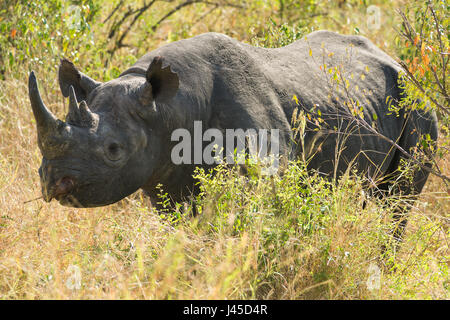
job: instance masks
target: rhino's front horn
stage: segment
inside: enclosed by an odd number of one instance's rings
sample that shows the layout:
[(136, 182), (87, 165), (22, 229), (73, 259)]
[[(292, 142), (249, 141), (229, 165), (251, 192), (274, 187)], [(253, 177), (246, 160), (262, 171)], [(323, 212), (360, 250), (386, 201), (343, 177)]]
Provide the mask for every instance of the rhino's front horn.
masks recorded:
[(34, 116), (35, 117), (38, 131), (38, 133), (42, 135), (47, 133), (56, 127), (57, 123), (57, 119), (45, 105), (42, 100), (39, 91), (35, 75), (32, 70), (29, 77), (29, 95), (32, 108)]

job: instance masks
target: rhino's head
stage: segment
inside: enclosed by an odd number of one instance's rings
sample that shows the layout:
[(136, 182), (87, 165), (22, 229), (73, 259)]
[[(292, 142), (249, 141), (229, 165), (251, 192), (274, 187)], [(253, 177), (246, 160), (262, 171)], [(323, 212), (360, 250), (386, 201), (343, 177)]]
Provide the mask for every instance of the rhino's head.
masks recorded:
[(94, 207), (114, 203), (134, 192), (145, 184), (157, 166), (160, 157), (161, 137), (158, 133), (158, 121), (154, 118), (157, 113), (155, 99), (168, 100), (174, 96), (178, 88), (178, 76), (167, 67), (163, 68), (161, 58), (156, 56), (145, 75), (126, 75), (104, 83), (95, 81), (77, 70), (69, 60), (62, 60), (59, 70), (59, 82), (63, 95), (69, 98), (69, 111), (64, 122), (57, 119), (44, 104), (41, 98), (33, 71), (29, 78), (29, 95), (37, 127), (39, 147), (43, 156), (42, 163), (39, 170), (43, 197), (47, 202), (56, 199), (63, 205), (78, 207)]

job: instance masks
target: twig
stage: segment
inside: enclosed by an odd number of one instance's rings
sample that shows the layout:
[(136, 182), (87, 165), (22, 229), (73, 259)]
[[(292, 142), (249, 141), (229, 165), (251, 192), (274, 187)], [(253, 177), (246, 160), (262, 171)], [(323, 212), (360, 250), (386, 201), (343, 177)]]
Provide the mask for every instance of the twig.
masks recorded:
[[(442, 61), (442, 81), (439, 80), (439, 76), (433, 68), (429, 68), (434, 77), (438, 90), (429, 87), (425, 88), (423, 84), (419, 81), (409, 69), (405, 62), (399, 60), (399, 64), (403, 67), (407, 77), (414, 85), (418, 89), (428, 98), (432, 101), (439, 110), (448, 115), (450, 114), (450, 109), (448, 105), (450, 102), (450, 98), (447, 92), (446, 85), (446, 71), (449, 58), (445, 59), (444, 49), (442, 41), (442, 35), (439, 28), (439, 21), (433, 8), (430, 2), (428, 2), (425, 14), (427, 13), (429, 9), (433, 17), (436, 31), (437, 31), (440, 50), (439, 54)], [(405, 13), (398, 9), (397, 12), (401, 17), (403, 21), (402, 24), (404, 28), (404, 31), (396, 30), (399, 34), (412, 43), (418, 49), (422, 48), (423, 42), (423, 28), (424, 22), (422, 23), (419, 42), (415, 40), (418, 34), (407, 18)], [(444, 97), (447, 106), (445, 106), (440, 103), (428, 93), (428, 90), (436, 91)]]
[(432, 97), (428, 96), (426, 91), (420, 83), (415, 77), (409, 70), (408, 67), (405, 62), (401, 61), (397, 61), (402, 67), (410, 80), (413, 82), (417, 89), (418, 89), (428, 97), (438, 108), (449, 115), (450, 115), (450, 110), (444, 106), (442, 105), (436, 100)]
[(106, 23), (115, 13), (123, 4), (124, 2), (124, 0), (121, 0), (119, 3), (108, 16), (103, 22), (104, 23)]
[[(117, 42), (116, 40), (112, 49), (108, 50), (110, 55), (105, 64), (107, 65), (117, 49), (128, 46), (130, 45), (124, 43), (125, 38), (138, 20), (157, 0), (154, 0), (148, 3), (144, 2), (144, 4), (141, 8), (135, 9), (130, 8), (122, 17), (119, 21), (113, 23), (108, 36), (109, 40), (114, 37), (122, 24), (129, 18), (134, 15), (133, 19), (126, 29), (117, 37)], [(200, 0), (188, 0), (179, 4), (174, 8), (168, 12), (153, 25), (150, 29), (152, 33), (158, 28), (160, 24), (181, 9), (189, 5), (197, 3), (201, 3), (214, 6), (214, 8), (208, 12), (209, 13), (221, 6), (228, 6), (236, 8), (245, 8), (245, 5), (236, 4), (225, 1), (220, 1), (216, 2)], [(119, 4), (108, 17), (105, 21), (111, 18), (120, 6), (121, 2)], [(148, 31), (145, 35), (148, 36)]]
[(41, 197), (37, 197), (37, 198), (25, 201), (22, 203), (24, 204), (38, 200), (43, 198), (43, 196), (39, 196)]
[(116, 32), (120, 27), (125, 20), (130, 16), (137, 12), (137, 10), (132, 10), (130, 6), (129, 9), (130, 10), (126, 12), (122, 18), (118, 22), (114, 22), (112, 26), (108, 35), (109, 40), (110, 39), (113, 38)]
[(217, 3), (215, 6), (210, 9), (210, 10), (206, 12), (201, 16), (197, 19), (196, 19), (192, 25), (194, 26), (195, 25), (199, 22), (203, 20), (204, 18), (210, 14), (215, 10), (220, 7), (219, 6)]
[[(436, 31), (437, 31), (440, 48), (440, 54), (442, 61), (442, 69), (443, 67), (442, 78), (443, 92), (447, 100), (448, 103), (449, 99), (449, 98), (446, 91), (446, 70), (449, 59), (449, 57), (448, 56), (446, 60), (444, 55), (442, 54), (446, 51), (444, 51), (444, 47), (442, 41), (442, 37), (439, 26), (439, 22), (437, 18), (436, 14), (431, 4), (432, 3), (428, 3), (428, 7), (429, 7), (434, 19), (436, 26)], [(438, 83), (440, 84), (439, 80)]]
[(133, 26), (137, 21), (142, 14), (153, 5), (156, 1), (157, 0), (152, 0), (148, 5), (144, 4), (144, 6), (138, 10), (132, 21), (125, 31), (121, 35), (116, 43), (116, 47), (120, 48), (121, 46), (122, 48), (122, 43), (124, 39)]

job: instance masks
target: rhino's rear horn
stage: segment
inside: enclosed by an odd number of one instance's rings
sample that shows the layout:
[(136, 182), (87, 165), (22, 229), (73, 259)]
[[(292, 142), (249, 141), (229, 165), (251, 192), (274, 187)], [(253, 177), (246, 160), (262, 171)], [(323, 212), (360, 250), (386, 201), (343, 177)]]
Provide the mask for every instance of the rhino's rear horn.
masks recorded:
[(75, 125), (79, 124), (81, 119), (78, 103), (73, 86), (69, 86), (69, 110), (67, 115), (66, 116), (66, 122), (70, 124)]
[(45, 105), (42, 100), (38, 87), (37, 82), (34, 72), (35, 71), (31, 71), (29, 78), (29, 96), (34, 116), (36, 121), (38, 132), (41, 135), (47, 134), (57, 126), (57, 119), (52, 113)]
[(85, 101), (84, 100), (80, 103), (79, 107), (80, 115), (80, 125), (83, 127), (94, 127), (97, 125), (98, 121), (98, 115), (92, 112), (91, 111)]
[(69, 88), (69, 111), (66, 117), (66, 122), (72, 125), (82, 127), (93, 127), (97, 122), (98, 117), (93, 113), (91, 111), (84, 100), (79, 104), (77, 100), (75, 91), (72, 85)]

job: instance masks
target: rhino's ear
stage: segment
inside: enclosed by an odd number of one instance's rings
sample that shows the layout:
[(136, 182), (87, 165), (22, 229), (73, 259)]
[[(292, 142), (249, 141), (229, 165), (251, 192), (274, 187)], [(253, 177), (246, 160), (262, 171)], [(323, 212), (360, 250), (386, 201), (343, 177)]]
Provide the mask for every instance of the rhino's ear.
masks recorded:
[(59, 80), (60, 88), (64, 97), (68, 97), (70, 92), (69, 87), (73, 86), (76, 96), (78, 101), (86, 100), (89, 93), (102, 83), (94, 80), (82, 73), (75, 67), (73, 63), (66, 59), (62, 59), (60, 63), (58, 75)]
[(153, 99), (157, 101), (163, 102), (167, 102), (174, 97), (179, 87), (179, 80), (178, 75), (171, 70), (169, 65), (163, 66), (164, 61), (162, 57), (158, 56), (153, 59), (153, 60), (147, 70), (146, 75), (147, 81), (151, 84), (152, 94)]

